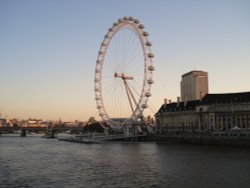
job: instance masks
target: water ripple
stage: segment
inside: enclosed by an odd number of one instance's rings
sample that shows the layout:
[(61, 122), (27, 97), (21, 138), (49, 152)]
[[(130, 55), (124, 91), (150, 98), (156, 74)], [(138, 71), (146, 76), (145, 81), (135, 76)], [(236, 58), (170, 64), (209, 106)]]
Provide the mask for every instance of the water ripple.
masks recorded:
[(250, 183), (249, 175), (250, 173), (250, 151), (246, 148), (215, 147), (205, 146), (172, 145), (142, 144), (121, 144), (117, 143), (109, 144), (97, 144), (89, 145), (74, 143), (64, 142), (51, 139), (43, 139), (38, 136), (29, 136), (25, 138), (17, 137), (2, 137), (0, 139), (0, 188), (8, 187), (43, 188), (64, 187), (87, 188), (103, 187), (112, 188), (122, 187), (120, 188), (136, 187), (140, 188), (149, 187), (167, 187), (171, 188), (180, 187), (249, 187)]

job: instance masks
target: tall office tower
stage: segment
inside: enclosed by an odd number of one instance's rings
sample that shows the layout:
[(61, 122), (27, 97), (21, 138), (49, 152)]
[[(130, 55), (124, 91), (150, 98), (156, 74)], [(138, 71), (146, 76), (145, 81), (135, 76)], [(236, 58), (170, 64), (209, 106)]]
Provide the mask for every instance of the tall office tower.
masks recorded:
[(182, 101), (199, 100), (203, 98), (208, 92), (208, 73), (203, 71), (192, 71), (182, 75), (182, 79), (180, 84), (181, 86), (181, 99)]

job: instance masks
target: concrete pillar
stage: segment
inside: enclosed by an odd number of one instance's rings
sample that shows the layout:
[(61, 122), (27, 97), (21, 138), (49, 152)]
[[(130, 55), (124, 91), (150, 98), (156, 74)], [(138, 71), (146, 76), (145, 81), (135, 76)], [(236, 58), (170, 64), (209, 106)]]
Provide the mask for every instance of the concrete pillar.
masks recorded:
[(239, 126), (242, 130), (243, 128), (243, 124), (242, 120), (243, 122), (242, 115), (240, 113), (239, 118), (239, 124), (240, 124)]
[(209, 113), (206, 113), (205, 118), (205, 123), (207, 131), (209, 128), (210, 130), (210, 124), (209, 119), (210, 121)]
[(227, 114), (225, 117), (225, 130), (228, 130), (228, 122), (229, 116)]
[(223, 130), (224, 130), (224, 122), (223, 118), (224, 120), (224, 115), (221, 115), (220, 122), (220, 129)]
[(215, 114), (215, 130), (218, 130), (218, 116), (219, 115)]
[(20, 135), (22, 137), (26, 137), (26, 130), (24, 129), (22, 129)]
[(235, 114), (235, 125), (234, 123), (233, 127), (238, 126), (239, 128), (238, 121), (238, 114)]
[(250, 115), (247, 115), (247, 129), (250, 128)]
[(249, 128), (247, 127), (248, 125), (248, 121), (247, 116), (246, 114), (244, 120), (245, 118), (245, 129)]
[(213, 130), (215, 130), (215, 116), (214, 112), (211, 116), (212, 122), (211, 126), (213, 127)]

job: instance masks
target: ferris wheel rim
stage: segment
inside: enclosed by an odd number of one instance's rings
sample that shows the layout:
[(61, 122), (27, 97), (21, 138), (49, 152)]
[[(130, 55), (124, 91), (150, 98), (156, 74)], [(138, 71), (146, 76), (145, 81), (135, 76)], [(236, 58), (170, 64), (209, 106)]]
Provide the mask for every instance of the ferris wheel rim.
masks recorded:
[(154, 83), (153, 78), (153, 73), (154, 69), (153, 62), (154, 55), (151, 51), (152, 44), (148, 38), (149, 34), (144, 30), (144, 25), (140, 24), (139, 20), (135, 19), (132, 17), (123, 17), (123, 19), (118, 19), (108, 31), (105, 36), (101, 44), (98, 54), (95, 71), (95, 81), (94, 79), (95, 87), (94, 89), (95, 93), (95, 98), (99, 115), (104, 122), (111, 122), (114, 124), (116, 124), (115, 120), (112, 119), (107, 112), (103, 101), (102, 86), (102, 76), (104, 61), (107, 51), (109, 45), (115, 35), (120, 31), (124, 29), (129, 29), (133, 31), (139, 39), (143, 53), (144, 63), (144, 72), (143, 81), (141, 89), (140, 96), (135, 109), (130, 118), (136, 120), (137, 118), (141, 118), (143, 110), (147, 107), (147, 102), (149, 97), (151, 97), (151, 85)]

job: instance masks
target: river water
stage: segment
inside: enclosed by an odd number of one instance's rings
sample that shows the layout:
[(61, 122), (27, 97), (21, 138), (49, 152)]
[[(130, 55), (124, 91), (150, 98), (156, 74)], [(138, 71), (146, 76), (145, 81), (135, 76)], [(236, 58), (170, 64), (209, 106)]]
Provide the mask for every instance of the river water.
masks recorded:
[(165, 144), (147, 143), (127, 144), (123, 143), (101, 144), (85, 144), (65, 142), (54, 139), (44, 139), (37, 135), (24, 137), (0, 135), (0, 187), (22, 187), (27, 188), (32, 187), (37, 188), (42, 187), (46, 188), (59, 187), (69, 188), (74, 187), (92, 188), (133, 187), (137, 188), (141, 187), (192, 188), (198, 187), (203, 188), (219, 188), (223, 187), (230, 188), (250, 188), (250, 148), (246, 147), (233, 147), (190, 145)]

